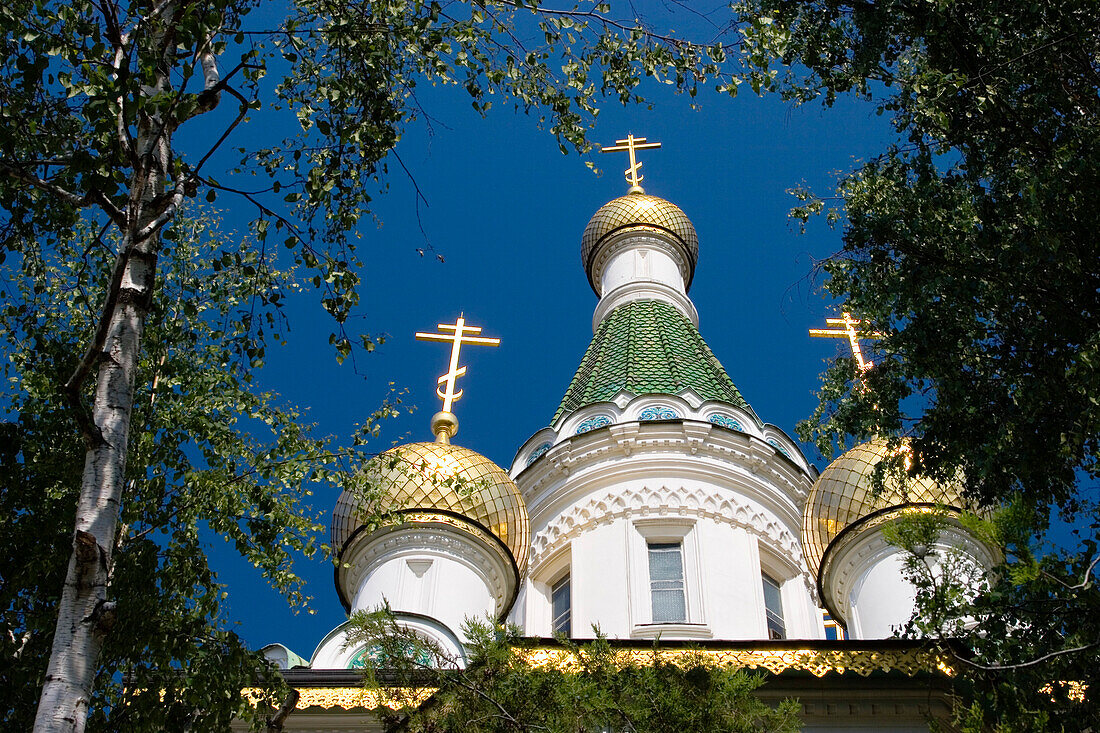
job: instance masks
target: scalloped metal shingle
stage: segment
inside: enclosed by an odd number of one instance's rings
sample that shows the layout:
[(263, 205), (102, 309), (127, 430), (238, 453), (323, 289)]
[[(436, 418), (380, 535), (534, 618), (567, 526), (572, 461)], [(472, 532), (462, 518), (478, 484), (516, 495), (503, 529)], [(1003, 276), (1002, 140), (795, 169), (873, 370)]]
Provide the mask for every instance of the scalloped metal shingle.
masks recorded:
[(632, 301), (616, 308), (601, 322), (554, 416), (552, 424), (565, 414), (592, 403), (610, 400), (621, 391), (637, 394), (677, 394), (688, 387), (707, 400), (720, 400), (754, 413), (690, 320), (670, 304), (660, 301)]

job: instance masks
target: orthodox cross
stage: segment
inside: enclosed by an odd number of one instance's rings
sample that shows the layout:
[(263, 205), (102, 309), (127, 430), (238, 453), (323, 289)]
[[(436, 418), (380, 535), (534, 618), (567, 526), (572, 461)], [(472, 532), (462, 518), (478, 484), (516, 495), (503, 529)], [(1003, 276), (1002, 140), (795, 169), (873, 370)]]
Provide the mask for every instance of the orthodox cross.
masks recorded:
[(658, 142), (648, 143), (644, 137), (635, 138), (631, 133), (626, 139), (618, 140), (614, 146), (602, 148), (601, 153), (615, 152), (627, 150), (629, 154), (630, 166), (625, 172), (627, 182), (631, 184), (630, 193), (645, 193), (639, 183), (643, 178), (639, 171), (642, 164), (636, 160), (636, 150), (660, 148), (662, 143)]
[(481, 333), (482, 327), (468, 326), (461, 315), (454, 324), (438, 324), (438, 329), (449, 333), (431, 333), (417, 332), (414, 337), (418, 340), (448, 342), (452, 343), (448, 372), (438, 378), (437, 394), (443, 401), (443, 412), (450, 413), (452, 404), (463, 396), (463, 390), (455, 390), (456, 379), (466, 374), (467, 368), (458, 366), (460, 351), (462, 344), (478, 344), (490, 346), (499, 346), (500, 339), (475, 336)]
[(856, 327), (861, 325), (862, 321), (852, 318), (849, 312), (844, 312), (841, 318), (827, 318), (826, 323), (830, 326), (840, 326), (844, 328), (820, 329), (810, 329), (809, 333), (810, 337), (829, 337), (848, 338), (850, 347), (861, 372), (866, 371), (873, 367), (873, 362), (864, 360), (859, 342), (860, 337), (867, 338), (881, 338), (881, 334), (869, 333), (861, 333)]

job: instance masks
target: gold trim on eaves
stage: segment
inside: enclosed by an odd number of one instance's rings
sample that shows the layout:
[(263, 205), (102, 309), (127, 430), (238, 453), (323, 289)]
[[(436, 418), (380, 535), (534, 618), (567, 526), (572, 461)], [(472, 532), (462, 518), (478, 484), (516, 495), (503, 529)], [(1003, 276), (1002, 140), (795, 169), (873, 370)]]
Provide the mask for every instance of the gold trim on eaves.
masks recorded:
[[(948, 663), (946, 654), (926, 649), (874, 650), (825, 650), (803, 649), (777, 650), (707, 649), (664, 650), (625, 649), (615, 651), (619, 666), (650, 664), (656, 659), (679, 666), (692, 666), (699, 665), (764, 670), (777, 674), (790, 670), (807, 671), (820, 678), (829, 673), (841, 674), (847, 671), (866, 677), (876, 671), (898, 671), (910, 676), (926, 672), (935, 672), (952, 677), (956, 672)], [(533, 667), (550, 666), (566, 672), (579, 669), (575, 656), (568, 650), (544, 647), (531, 649), (516, 649), (517, 654)]]
[[(377, 690), (369, 690), (362, 687), (297, 687), (300, 696), (295, 709), (301, 711), (312, 707), (349, 709), (361, 708), (373, 711), (383, 706), (396, 710), (411, 704), (418, 705), (428, 699), (437, 689), (429, 687), (419, 688), (404, 688), (400, 690), (390, 690), (384, 695)], [(243, 696), (254, 702), (259, 698), (256, 690), (246, 689)]]
[[(621, 667), (650, 664), (656, 659), (685, 667), (698, 665), (763, 670), (776, 674), (788, 671), (806, 671), (820, 678), (830, 673), (841, 674), (848, 672), (865, 677), (875, 672), (899, 672), (911, 677), (924, 672), (954, 677), (955, 669), (948, 663), (949, 655), (932, 649), (858, 650), (816, 650), (807, 648), (782, 650), (702, 649), (615, 649), (616, 662)], [(389, 690), (383, 695), (377, 690), (368, 690), (358, 687), (298, 687), (300, 697), (297, 707), (301, 711), (311, 707), (348, 709), (361, 708), (370, 710), (385, 706), (394, 709), (423, 702), (436, 690), (430, 687)], [(517, 648), (515, 653), (531, 667), (554, 668), (564, 672), (576, 671), (579, 667), (576, 656), (567, 649), (549, 647)]]

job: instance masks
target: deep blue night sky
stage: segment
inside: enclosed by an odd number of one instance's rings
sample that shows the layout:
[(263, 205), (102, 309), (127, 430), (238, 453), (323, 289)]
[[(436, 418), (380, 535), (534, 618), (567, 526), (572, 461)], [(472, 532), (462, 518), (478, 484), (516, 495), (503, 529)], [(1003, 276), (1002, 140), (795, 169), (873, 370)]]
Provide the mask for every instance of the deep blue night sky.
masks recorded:
[[(481, 452), (507, 470), (520, 444), (549, 421), (591, 337), (591, 318), (596, 302), (579, 261), (580, 236), (589, 218), (603, 203), (626, 192), (624, 153), (592, 155), (603, 174), (596, 177), (577, 154), (562, 155), (555, 140), (524, 114), (501, 108), (480, 119), (460, 88), (428, 88), (419, 95), (435, 121), (414, 123), (396, 150), (428, 202), (417, 207), (415, 189), (398, 165), (391, 165), (390, 189), (376, 198), (377, 221), (362, 224), (363, 298), (354, 330), (390, 336), (381, 349), (338, 366), (326, 339), (331, 327), (315, 293), (307, 292), (292, 303), (290, 344), (272, 352), (258, 380), (305, 409), (322, 434), (345, 436), (385, 397), (389, 382), (406, 389), (418, 412), (389, 423), (377, 451), (396, 441), (430, 439), (427, 420), (439, 407), (434, 395), (436, 377), (446, 370), (446, 346), (415, 341), (412, 335), (460, 315), (503, 340), (498, 349), (470, 348), (463, 353), (470, 372), (461, 385), (467, 395), (454, 407), (462, 424), (455, 442)], [(840, 174), (884, 149), (892, 132), (867, 101), (843, 100), (831, 109), (816, 105), (795, 108), (775, 97), (760, 99), (747, 92), (735, 99), (702, 92), (693, 111), (687, 98), (654, 84), (644, 90), (653, 102), (653, 110), (608, 103), (591, 138), (607, 146), (628, 132), (664, 143), (662, 150), (641, 152), (646, 191), (678, 204), (693, 221), (700, 238), (700, 260), (690, 294), (700, 314), (700, 331), (760, 418), (789, 432), (813, 410), (818, 374), (843, 343), (808, 339), (807, 329), (822, 325), (830, 304), (822, 299), (813, 264), (840, 248), (839, 234), (817, 221), (802, 235), (786, 215), (794, 200), (785, 190), (802, 183), (826, 192)], [(229, 585), (230, 618), (253, 647), (278, 640), (306, 658), (326, 633), (345, 619), (332, 585), (332, 566), (326, 559), (302, 563), (300, 569), (309, 579), (315, 615), (289, 613), (283, 600), (215, 541), (212, 546), (222, 579)], [(327, 515), (338, 493), (334, 487), (315, 487), (315, 507)], [(821, 457), (809, 446), (806, 455), (823, 468)]]

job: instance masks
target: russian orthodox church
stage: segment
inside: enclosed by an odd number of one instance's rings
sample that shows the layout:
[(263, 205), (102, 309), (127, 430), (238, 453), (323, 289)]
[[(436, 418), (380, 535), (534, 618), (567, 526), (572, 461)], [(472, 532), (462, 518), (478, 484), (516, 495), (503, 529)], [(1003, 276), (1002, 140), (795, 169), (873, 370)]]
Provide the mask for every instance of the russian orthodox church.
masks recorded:
[[(592, 325), (594, 336), (549, 424), (521, 443), (511, 466), (504, 468), (455, 441), (458, 423), (448, 400), (431, 421), (435, 441), (396, 446), (374, 459), (366, 472), (391, 520), (368, 525), (360, 491), (344, 491), (333, 510), (330, 539), (339, 557), (334, 583), (346, 611), (388, 606), (401, 624), (464, 660), (463, 621), (487, 616), (514, 624), (552, 650), (556, 633), (579, 639), (594, 637), (594, 627), (623, 647), (701, 650), (721, 663), (770, 672), (764, 698), (798, 697), (807, 730), (926, 730), (929, 718), (946, 716), (951, 667), (919, 643), (891, 638), (913, 613), (914, 590), (902, 576), (902, 552), (884, 539), (883, 528), (902, 515), (937, 507), (956, 517), (962, 505), (956, 487), (915, 479), (873, 491), (873, 469), (891, 450), (885, 439), (857, 445), (819, 473), (783, 430), (757, 415), (699, 333), (697, 311), (688, 294), (700, 255), (694, 225), (677, 205), (643, 192), (636, 182), (628, 194), (604, 204), (590, 220), (581, 239), (581, 261), (597, 300)], [(286, 730), (377, 729), (354, 672), (371, 649), (347, 643), (345, 623), (326, 636), (308, 660), (277, 644), (265, 650), (303, 696)], [(939, 540), (990, 568), (994, 555), (959, 524), (951, 524)], [(434, 339), (453, 342), (449, 392), (453, 397), (459, 346), (479, 331), (460, 320)]]

